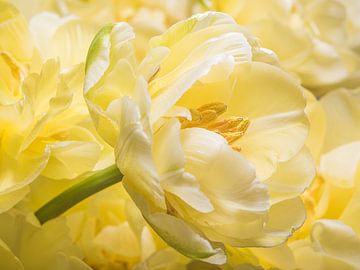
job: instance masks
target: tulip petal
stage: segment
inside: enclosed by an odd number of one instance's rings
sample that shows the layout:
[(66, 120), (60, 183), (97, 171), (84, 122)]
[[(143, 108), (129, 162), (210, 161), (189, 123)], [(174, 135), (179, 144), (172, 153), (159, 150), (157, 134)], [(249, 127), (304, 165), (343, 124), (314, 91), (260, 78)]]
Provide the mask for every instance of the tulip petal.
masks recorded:
[(360, 142), (358, 141), (352, 143), (346, 144), (332, 150), (323, 155), (322, 156), (320, 161), (319, 172), (324, 179), (334, 185), (338, 187), (346, 188), (350, 188), (354, 186), (355, 181), (355, 177), (360, 163)]
[(162, 213), (155, 213), (157, 214), (152, 214), (145, 218), (151, 223), (153, 227), (166, 242), (171, 246), (175, 248), (183, 254), (191, 258), (198, 259), (210, 262), (214, 264), (222, 264), (226, 262), (226, 257), (222, 249), (218, 248), (213, 248), (208, 240), (202, 237), (200, 234), (196, 233), (194, 229), (182, 220), (170, 215)]
[(307, 148), (303, 148), (299, 153), (289, 160), (278, 165), (277, 169), (273, 175), (269, 178), (263, 182), (268, 186), (270, 194), (271, 202), (274, 203), (284, 200), (293, 198), (300, 195), (309, 187), (315, 176), (315, 169), (313, 160), (311, 154)]
[(324, 143), (323, 152), (325, 153), (341, 145), (356, 141), (360, 139), (360, 128), (359, 124), (360, 114), (360, 89), (349, 90), (341, 89), (329, 93), (320, 99), (320, 101), (326, 113), (327, 129), (326, 135)]
[(360, 240), (359, 238), (350, 227), (338, 221), (334, 220), (321, 220), (316, 222), (313, 226), (311, 236), (312, 241), (315, 250), (321, 254), (344, 262), (356, 268), (360, 265)]
[(210, 212), (214, 209), (209, 200), (201, 190), (199, 184), (194, 176), (184, 171), (185, 163), (185, 159), (180, 140), (180, 124), (177, 119), (172, 119), (163, 125), (157, 132), (154, 137), (153, 148), (153, 152), (155, 163), (161, 179), (161, 184), (164, 190), (173, 194), (185, 201), (188, 205), (201, 212)]
[(257, 175), (261, 181), (274, 174), (278, 162), (283, 162), (288, 160), (300, 151), (304, 144), (308, 134), (308, 121), (304, 112), (305, 105), (305, 101), (302, 89), (298, 83), (289, 75), (278, 68), (267, 64), (253, 62), (250, 64), (242, 64), (234, 74), (235, 85), (233, 95), (227, 110), (226, 115), (233, 115), (237, 116), (248, 117), (250, 121), (250, 125), (244, 136), (233, 144), (241, 147), (242, 152), (248, 159), (254, 163), (257, 169)]
[(0, 51), (4, 51), (9, 53), (19, 61), (26, 63), (28, 63), (32, 57), (33, 49), (31, 38), (31, 36), (28, 30), (27, 24), (25, 18), (21, 14), (14, 6), (9, 3), (2, 1), (0, 4), (0, 38), (1, 42), (0, 47)]
[(24, 270), (24, 268), (22, 264), (18, 258), (14, 255), (6, 244), (0, 238), (0, 265), (6, 269), (11, 270)]
[[(166, 58), (160, 67), (160, 71), (152, 81), (149, 86), (149, 90), (153, 100), (152, 113), (151, 117), (152, 121), (156, 121), (159, 117), (168, 111), (193, 84), (201, 78), (209, 82), (223, 80), (229, 76), (233, 68), (235, 61), (244, 56), (247, 60), (251, 59), (251, 48), (245, 37), (242, 33), (228, 33), (220, 36), (212, 38), (201, 44), (196, 48), (180, 63), (172, 70), (167, 71), (170, 72), (163, 76), (160, 74), (166, 70)], [(172, 51), (167, 58), (172, 60), (171, 57)]]
[(249, 245), (268, 247), (275, 246), (284, 243), (292, 234), (296, 230), (300, 228), (303, 224), (306, 218), (306, 210), (302, 201), (299, 197), (295, 197), (295, 198), (283, 201), (275, 204), (271, 206), (269, 213), (268, 220), (264, 228), (264, 231), (262, 235), (258, 237), (253, 239), (249, 239)]

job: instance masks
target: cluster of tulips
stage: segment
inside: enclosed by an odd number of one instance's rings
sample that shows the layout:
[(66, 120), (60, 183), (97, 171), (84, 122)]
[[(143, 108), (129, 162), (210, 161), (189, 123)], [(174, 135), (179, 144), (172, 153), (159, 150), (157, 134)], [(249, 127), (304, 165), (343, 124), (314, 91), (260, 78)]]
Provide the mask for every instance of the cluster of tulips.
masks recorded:
[(360, 270), (360, 0), (52, 0), (0, 0), (0, 270), (309, 270)]

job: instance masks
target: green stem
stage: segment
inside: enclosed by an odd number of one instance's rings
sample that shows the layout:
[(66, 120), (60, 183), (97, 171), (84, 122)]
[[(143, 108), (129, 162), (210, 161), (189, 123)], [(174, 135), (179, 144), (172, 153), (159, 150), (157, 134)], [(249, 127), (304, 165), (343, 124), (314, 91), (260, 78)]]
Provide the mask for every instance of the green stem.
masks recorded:
[(60, 215), (80, 202), (85, 199), (92, 195), (97, 193), (102, 190), (108, 187), (117, 183), (121, 182), (123, 176), (116, 166), (117, 165), (113, 165), (109, 167), (99, 171), (82, 181), (74, 185), (57, 196), (48, 202), (35, 212), (36, 217), (37, 217), (41, 224)]

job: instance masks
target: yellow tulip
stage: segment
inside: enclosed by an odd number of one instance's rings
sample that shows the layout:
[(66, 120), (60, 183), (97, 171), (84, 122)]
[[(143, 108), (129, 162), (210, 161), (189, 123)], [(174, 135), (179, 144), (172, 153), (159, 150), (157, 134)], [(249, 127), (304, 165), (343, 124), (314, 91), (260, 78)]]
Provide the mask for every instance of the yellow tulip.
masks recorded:
[(360, 25), (358, 15), (360, 6), (357, 0), (317, 0), (313, 1), (295, 0), (239, 0), (213, 0), (210, 8), (228, 13), (235, 17), (237, 22), (243, 25), (259, 38), (262, 46), (273, 50), (279, 56), (282, 66), (300, 77), (303, 85), (313, 90), (319, 95), (329, 90), (341, 86), (356, 87), (359, 83), (359, 69), (360, 65), (359, 42)]
[[(34, 32), (41, 36), (50, 29), (54, 29), (56, 23), (61, 28), (50, 43), (44, 43), (42, 47), (45, 51), (66, 56), (67, 61), (73, 61), (80, 58), (87, 50), (88, 46), (87, 41), (89, 36), (88, 33), (92, 32), (94, 26), (103, 25), (110, 22), (125, 21), (132, 25), (136, 33), (135, 46), (136, 52), (139, 58), (142, 58), (148, 49), (148, 42), (150, 38), (163, 32), (172, 24), (191, 15), (193, 8), (193, 1), (189, 0), (176, 1), (170, 0), (114, 0), (110, 1), (94, 0), (90, 1), (68, 0), (28, 0), (24, 1), (18, 0), (8, 0), (21, 10), (31, 21), (35, 21), (37, 28)], [(63, 42), (70, 37), (66, 33), (72, 34), (71, 43)], [(80, 47), (69, 51), (69, 43), (74, 49), (74, 45)], [(54, 13), (56, 14), (37, 14), (45, 11)], [(77, 29), (82, 28), (81, 34)], [(62, 19), (56, 18), (58, 15)]]
[(61, 270), (65, 269), (74, 270), (90, 270), (91, 268), (81, 261), (82, 255), (80, 250), (72, 242), (69, 236), (69, 230), (66, 225), (64, 218), (55, 219), (42, 226), (38, 225), (34, 218), (31, 214), (26, 215), (15, 208), (5, 213), (0, 214), (0, 268), (8, 270), (50, 270), (48, 269)]
[(114, 147), (118, 167), (125, 176), (122, 183), (150, 225), (168, 244), (187, 256), (218, 264), (225, 263), (224, 252), (217, 242), (238, 246), (272, 246), (284, 242), (305, 220), (305, 210), (299, 196), (314, 178), (313, 160), (305, 146), (308, 130), (308, 121), (304, 111), (306, 103), (303, 90), (295, 79), (278, 67), (267, 63), (276, 62), (274, 54), (259, 47), (254, 38), (246, 35), (230, 16), (220, 13), (210, 12), (196, 15), (173, 26), (162, 35), (151, 40), (152, 48), (139, 65), (136, 60), (131, 41), (136, 37), (127, 23), (111, 24), (103, 28), (96, 36), (89, 50), (86, 66), (84, 94), (96, 128), (101, 136)]
[[(315, 129), (309, 132), (313, 134), (307, 142), (310, 147), (318, 144), (322, 146), (319, 156), (318, 147), (314, 153), (318, 166), (317, 177), (303, 196), (307, 210), (307, 219), (303, 227), (289, 240), (288, 244), (268, 249), (252, 249), (253, 253), (260, 258), (262, 265), (276, 267), (283, 269), (317, 270), (342, 269), (359, 269), (360, 235), (360, 176), (360, 170), (359, 144), (360, 132), (358, 123), (360, 118), (360, 93), (359, 89), (351, 90), (339, 89), (324, 95), (318, 103), (310, 97), (307, 110), (311, 124), (315, 124)], [(320, 127), (324, 125), (323, 116), (325, 116), (326, 126), (326, 132)]]
[(96, 195), (81, 209), (67, 215), (67, 221), (72, 233), (73, 238), (80, 247), (84, 253), (84, 261), (96, 269), (131, 269), (132, 266), (144, 260), (158, 248), (165, 246), (154, 235), (152, 231), (146, 223), (141, 214), (124, 190), (121, 183)]
[(49, 59), (55, 58), (59, 59), (60, 63), (63, 68), (74, 66), (85, 62), (87, 49), (96, 33), (100, 28), (100, 24), (95, 22), (89, 21), (72, 16), (61, 17), (54, 13), (46, 12), (45, 12), (34, 15), (29, 21), (29, 28), (34, 40), (35, 45), (38, 50), (42, 63)]
[(311, 233), (311, 240), (303, 240), (297, 241), (291, 244), (291, 247), (294, 253), (295, 259), (297, 262), (297, 269), (306, 270), (336, 270), (334, 269), (355, 270), (360, 269), (360, 239), (358, 235), (356, 235), (352, 228), (339, 221), (333, 220), (319, 220), (314, 223)]
[(103, 146), (92, 132), (90, 118), (81, 91), (84, 75), (82, 64), (62, 70), (58, 61), (51, 59), (38, 66), (36, 47), (31, 41), (31, 33), (24, 18), (13, 6), (1, 1), (0, 17), (2, 20), (0, 26), (0, 35), (4, 41), (0, 46), (0, 84), (2, 96), (0, 104), (0, 130), (1, 136), (0, 159), (0, 212), (8, 210), (22, 199), (29, 191), (29, 185), (40, 176), (55, 179), (73, 179), (95, 167), (99, 159)]

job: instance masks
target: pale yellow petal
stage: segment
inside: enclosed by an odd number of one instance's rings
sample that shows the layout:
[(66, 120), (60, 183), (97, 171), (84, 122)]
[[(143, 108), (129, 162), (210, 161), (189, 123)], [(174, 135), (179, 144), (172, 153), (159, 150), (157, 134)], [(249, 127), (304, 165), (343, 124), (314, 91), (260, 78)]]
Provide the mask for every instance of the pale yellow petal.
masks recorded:
[(146, 217), (147, 221), (150, 222), (157, 233), (171, 246), (190, 258), (198, 259), (210, 262), (214, 264), (222, 264), (226, 262), (226, 256), (221, 248), (214, 248), (208, 240), (199, 234), (189, 225), (182, 220), (171, 215), (160, 213), (155, 213)]
[(5, 243), (0, 239), (0, 267), (4, 269), (11, 270), (24, 270), (24, 267), (20, 261), (11, 251)]
[(340, 220), (344, 222), (346, 224), (352, 227), (352, 228), (357, 234), (360, 238), (360, 190), (359, 186), (358, 186), (351, 199), (341, 215)]
[(261, 45), (274, 51), (279, 58), (282, 64), (287, 68), (296, 70), (297, 66), (303, 62), (308, 56), (312, 48), (311, 40), (307, 34), (305, 29), (299, 28), (294, 31), (288, 21), (283, 22), (279, 21), (280, 17), (277, 19), (271, 19), (267, 18), (263, 20), (255, 21), (251, 24), (249, 26), (250, 31), (256, 36), (260, 38)]
[(119, 23), (117, 24), (111, 24), (104, 27), (98, 32), (91, 45), (87, 56), (85, 74), (84, 94), (91, 115), (97, 130), (106, 142), (113, 146), (116, 144), (118, 129), (114, 117), (117, 113), (116, 106), (108, 107), (112, 104), (116, 103), (118, 99), (126, 95), (134, 96), (137, 88), (146, 87), (141, 79), (136, 77), (135, 70), (135, 59), (131, 41), (134, 37), (131, 27), (125, 23)]
[(311, 154), (307, 148), (303, 148), (300, 152), (288, 161), (279, 164), (274, 174), (268, 179), (263, 182), (268, 186), (270, 194), (270, 199), (272, 203), (274, 203), (301, 195), (310, 185), (315, 177), (315, 165), (312, 158)]
[(349, 76), (349, 72), (346, 61), (341, 58), (341, 53), (334, 48), (334, 47), (327, 43), (317, 39), (312, 39), (312, 48), (310, 53), (304, 62), (300, 65), (296, 67), (296, 71), (305, 86), (313, 88), (319, 88), (324, 85), (329, 85), (338, 83), (343, 80), (348, 76)]
[(257, 256), (258, 256), (263, 263), (262, 264), (268, 265), (274, 267), (276, 267), (280, 269), (296, 269), (296, 265), (294, 256), (292, 250), (285, 244), (269, 248), (255, 248), (251, 249), (252, 252)]
[(320, 102), (316, 98), (310, 91), (306, 90), (305, 95), (307, 100), (307, 104), (305, 110), (305, 112), (309, 120), (310, 129), (308, 139), (307, 137), (306, 145), (313, 157), (316, 162), (319, 160), (326, 133), (327, 125), (326, 117), (325, 112)]
[(22, 200), (29, 192), (29, 187), (26, 186), (19, 189), (13, 191), (7, 192), (0, 192), (0, 213), (4, 212), (10, 209)]
[(264, 221), (264, 214), (268, 208), (268, 197), (266, 187), (255, 180), (255, 172), (253, 167), (242, 155), (230, 148), (224, 138), (219, 135), (204, 129), (194, 128), (182, 130), (181, 139), (187, 162), (186, 165), (186, 170), (193, 175), (200, 184), (200, 188), (210, 200), (215, 209), (208, 213), (196, 211), (175, 198), (169, 196), (168, 198), (172, 206), (188, 220), (200, 227), (210, 239), (236, 245), (242, 245), (244, 239), (260, 232)]
[(185, 58), (178, 62), (176, 67), (169, 69), (167, 62), (174, 62), (172, 54), (181, 48), (171, 50), (171, 52), (160, 66), (160, 71), (151, 82), (149, 85), (149, 89), (153, 102), (151, 115), (152, 121), (155, 121), (173, 106), (190, 87), (197, 81), (201, 79), (205, 82), (212, 82), (221, 81), (229, 77), (234, 66), (234, 63), (238, 61), (246, 61), (251, 59), (251, 48), (245, 37), (242, 33), (231, 32), (208, 39), (193, 49)]
[(250, 119), (250, 125), (244, 136), (235, 142), (236, 145), (241, 147), (242, 154), (255, 164), (257, 171), (257, 175), (261, 181), (274, 174), (278, 162), (283, 162), (288, 160), (298, 153), (303, 146), (308, 134), (308, 121), (304, 112), (305, 102), (302, 89), (295, 79), (278, 68), (267, 64), (260, 63), (242, 64), (234, 75), (235, 84), (232, 98), (228, 106), (227, 115), (232, 115), (246, 117)]
[(360, 89), (349, 91), (351, 90), (340, 89), (329, 93), (323, 97), (320, 100), (326, 114), (327, 128), (323, 151), (325, 153), (334, 148), (344, 144), (359, 140), (360, 138), (360, 127), (358, 124), (360, 117)]
[(148, 137), (141, 124), (140, 113), (135, 102), (128, 97), (121, 99), (119, 119), (120, 129), (118, 140), (115, 151), (116, 162), (120, 170), (125, 176), (123, 183), (127, 190), (131, 195), (138, 207), (142, 210), (150, 205), (151, 209), (165, 209), (165, 200), (163, 191), (160, 185), (159, 177), (152, 157), (151, 146), (151, 138)]
[(200, 30), (209, 27), (219, 25), (233, 24), (234, 20), (229, 16), (223, 13), (215, 12), (210, 12), (202, 14), (198, 14), (186, 20), (180, 22), (176, 24), (169, 28), (162, 36), (156, 37), (151, 40), (152, 47), (163, 46), (170, 47), (170, 48), (180, 41), (190, 33), (195, 33)]
[(1, 206), (1, 211), (8, 210), (21, 200), (22, 200), (29, 190), (27, 186), (37, 178), (45, 167), (48, 161), (50, 154), (49, 148), (46, 147), (38, 152), (39, 149), (30, 149), (22, 153), (16, 158), (8, 155), (2, 152), (0, 160), (1, 160), (0, 165), (1, 170), (0, 177), (0, 199), (2, 202)]
[(269, 213), (268, 220), (265, 226), (263, 234), (257, 238), (253, 239), (249, 239), (249, 243), (255, 243), (259, 246), (268, 247), (275, 246), (283, 243), (292, 235), (294, 231), (300, 228), (303, 224), (306, 218), (306, 210), (302, 200), (298, 197), (291, 199), (280, 202), (271, 206)]
[(266, 188), (257, 181), (255, 177), (255, 169), (251, 163), (244, 158), (244, 156), (231, 148), (223, 137), (217, 134), (201, 128), (192, 128), (188, 129), (184, 129), (181, 134), (181, 138), (186, 160), (186, 170), (194, 175), (199, 182), (202, 190), (212, 199), (221, 201), (224, 206), (228, 203), (228, 208), (233, 208), (233, 210), (238, 210), (260, 212), (265, 211), (268, 207), (268, 200)]
[(103, 250), (108, 251), (123, 257), (129, 258), (134, 260), (140, 256), (140, 248), (138, 240), (126, 221), (123, 223), (115, 226), (108, 226), (101, 230), (94, 240), (96, 244), (103, 248)]
[(321, 36), (321, 38), (331, 44), (342, 45), (344, 41), (347, 37), (346, 25), (347, 21), (347, 14), (346, 7), (339, 1), (331, 0), (326, 1), (317, 1), (311, 5), (308, 5), (307, 11), (305, 19), (310, 21), (313, 28), (317, 35)]
[(356, 269), (360, 264), (360, 240), (359, 238), (350, 227), (338, 221), (332, 220), (320, 220), (313, 225), (311, 237), (315, 249), (326, 256), (342, 261)]
[(346, 188), (350, 188), (354, 186), (355, 178), (358, 168), (360, 161), (360, 141), (356, 141), (358, 142), (349, 143), (336, 148), (328, 152), (322, 156), (320, 161), (319, 172), (324, 179), (334, 185), (338, 187)]
[(0, 38), (1, 42), (0, 47), (0, 51), (4, 51), (7, 52), (20, 61), (29, 62), (32, 56), (33, 51), (33, 47), (31, 38), (25, 18), (22, 15), (14, 6), (9, 3), (5, 1), (1, 1), (0, 6)]
[(99, 157), (100, 151), (100, 146), (95, 142), (69, 141), (65, 141), (61, 142), (55, 143), (50, 146), (51, 155), (47, 165), (42, 174), (47, 177), (55, 179), (71, 179), (76, 177), (84, 173), (92, 170), (97, 162)]
[(160, 177), (161, 184), (165, 191), (169, 192), (177, 196), (186, 202), (190, 206), (201, 212), (210, 212), (214, 209), (206, 195), (200, 190), (200, 185), (194, 176), (189, 173), (185, 172), (185, 158), (180, 139), (180, 124), (176, 119), (172, 119), (163, 125), (157, 132), (154, 137), (153, 148), (154, 161)]
[(31, 222), (32, 216), (28, 217), (16, 210), (9, 211), (0, 215), (0, 237), (3, 241), (13, 253), (21, 262), (25, 269), (36, 269), (40, 270), (57, 269), (65, 269), (61, 267), (67, 266), (66, 269), (77, 270), (90, 270), (89, 266), (79, 260), (81, 257), (81, 251), (71, 242), (64, 219), (56, 219), (51, 221), (40, 227), (40, 226)]

